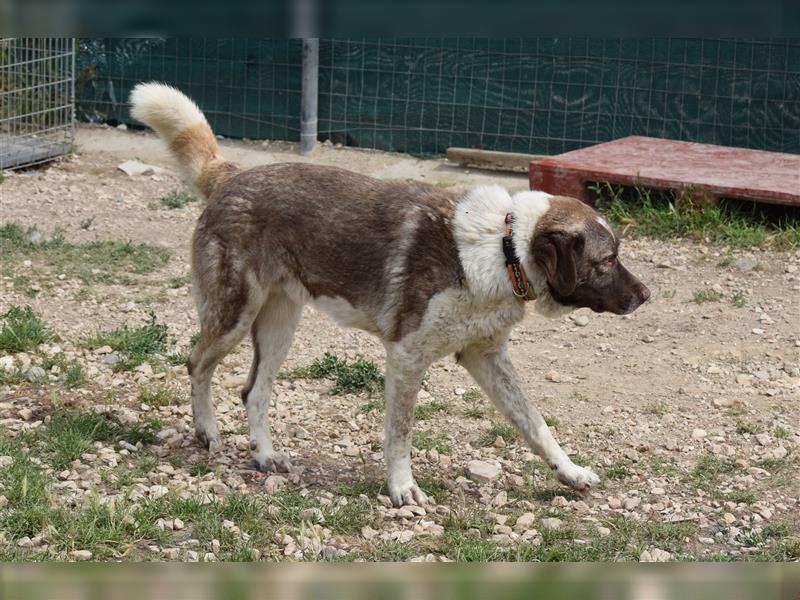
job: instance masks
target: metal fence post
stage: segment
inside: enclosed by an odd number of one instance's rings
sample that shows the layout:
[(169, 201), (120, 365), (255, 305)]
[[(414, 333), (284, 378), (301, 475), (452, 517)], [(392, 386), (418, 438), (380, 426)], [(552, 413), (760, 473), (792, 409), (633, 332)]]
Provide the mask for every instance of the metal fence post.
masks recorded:
[(301, 108), (300, 153), (305, 155), (312, 151), (315, 146), (317, 138), (318, 94), (319, 38), (304, 38), (303, 43), (302, 74)]

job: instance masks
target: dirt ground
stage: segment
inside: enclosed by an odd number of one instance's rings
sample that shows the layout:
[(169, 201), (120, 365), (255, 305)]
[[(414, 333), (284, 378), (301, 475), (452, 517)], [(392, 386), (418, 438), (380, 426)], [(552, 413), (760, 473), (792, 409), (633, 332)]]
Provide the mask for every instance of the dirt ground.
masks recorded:
[[(465, 559), (450, 533), (453, 512), (479, 514), (483, 522), (463, 528), (468, 535), (502, 549), (553, 544), (600, 547), (626, 521), (641, 525), (625, 544), (589, 558), (657, 560), (674, 559), (739, 560), (766, 557), (798, 540), (800, 407), (800, 252), (740, 251), (688, 242), (624, 239), (621, 260), (652, 289), (652, 299), (630, 316), (597, 315), (585, 309), (556, 321), (530, 313), (512, 334), (510, 352), (535, 404), (550, 418), (561, 445), (604, 479), (600, 487), (580, 497), (559, 486), (513, 435), (480, 443), (500, 417), (482, 399), (485, 415), (470, 411), (473, 383), (451, 357), (433, 366), (420, 402), (445, 405), (414, 427), (437, 441), (415, 450), (414, 472), (439, 491), (436, 505), (409, 514), (387, 507), (385, 496), (366, 493), (377, 518), (349, 533), (326, 532), (324, 523), (306, 529), (290, 526), (259, 550), (261, 557), (383, 557), (370, 551), (379, 542), (404, 544), (412, 549), (406, 558)], [(342, 485), (383, 480), (381, 410), (362, 411), (365, 395), (329, 395), (330, 381), (279, 381), (272, 418), (275, 445), (288, 451), (297, 470), (287, 480), (258, 473), (249, 465), (244, 413), (238, 390), (248, 371), (251, 352), (247, 342), (218, 368), (213, 390), (225, 444), (222, 454), (210, 457), (193, 442), (189, 406), (148, 407), (137, 398), (140, 385), (167, 380), (188, 396), (186, 368), (115, 373), (80, 342), (96, 330), (144, 323), (152, 310), (184, 349), (198, 328), (188, 282), (188, 246), (194, 223), (203, 208), (200, 201), (169, 211), (157, 199), (181, 187), (170, 158), (152, 134), (86, 126), (78, 128), (76, 155), (48, 167), (13, 173), (0, 186), (0, 226), (11, 221), (49, 233), (60, 228), (68, 241), (127, 240), (168, 247), (174, 252), (165, 267), (130, 284), (91, 284), (23, 264), (6, 265), (0, 285), (0, 314), (13, 305), (31, 305), (59, 335), (58, 345), (87, 366), (88, 382), (74, 391), (57, 386), (7, 385), (0, 390), (2, 426), (10, 434), (41, 425), (39, 415), (51, 414), (56, 393), (89, 410), (101, 405), (136, 416), (157, 414), (166, 427), (153, 451), (159, 462), (132, 487), (122, 491), (95, 477), (91, 486), (59, 488), (58, 494), (78, 498), (89, 491), (118, 495), (135, 488), (142, 497), (163, 486), (176, 494), (196, 489), (199, 480), (186, 465), (207, 459), (221, 488), (268, 495), (285, 486), (338, 503)], [(293, 144), (222, 141), (225, 156), (246, 165), (293, 161), (336, 165), (381, 178), (414, 179), (450, 189), (494, 181), (516, 191), (527, 187), (526, 177), (454, 167), (443, 160), (419, 160), (403, 155), (321, 146), (309, 158), (300, 158)], [(383, 347), (367, 334), (340, 328), (308, 307), (285, 367), (305, 366), (326, 351), (351, 360), (361, 355), (383, 365)], [(211, 540), (195, 539), (150, 547), (150, 558), (193, 560)], [(464, 469), (475, 458), (501, 466), (501, 475), (489, 483), (472, 482)], [(129, 177), (116, 166), (128, 158), (163, 167), (164, 172)], [(81, 481), (102, 465), (87, 458), (88, 470), (75, 465), (65, 478)], [(27, 272), (35, 287), (22, 289), (14, 277)], [(21, 410), (35, 405), (34, 417)]]

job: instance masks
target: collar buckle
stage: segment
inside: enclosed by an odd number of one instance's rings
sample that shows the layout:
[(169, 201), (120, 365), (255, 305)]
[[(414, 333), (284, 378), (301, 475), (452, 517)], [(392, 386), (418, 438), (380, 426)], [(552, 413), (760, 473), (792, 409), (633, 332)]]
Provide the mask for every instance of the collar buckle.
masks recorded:
[(506, 262), (506, 266), (514, 295), (524, 302), (538, 298), (528, 280), (524, 268), (516, 254), (513, 243), (513, 232), (512, 228), (513, 220), (513, 214), (507, 213), (505, 217), (505, 235), (502, 239), (502, 247)]

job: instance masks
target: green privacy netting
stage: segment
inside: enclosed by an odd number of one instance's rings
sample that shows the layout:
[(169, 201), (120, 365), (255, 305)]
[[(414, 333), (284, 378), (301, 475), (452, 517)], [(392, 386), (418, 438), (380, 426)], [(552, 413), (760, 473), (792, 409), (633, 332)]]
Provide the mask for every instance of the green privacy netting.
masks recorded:
[[(427, 155), (441, 154), (449, 145), (541, 154), (554, 154), (628, 135), (645, 135), (788, 152), (800, 152), (800, 40), (745, 40), (664, 38), (602, 39), (568, 37), (513, 39), (440, 38), (390, 38), (351, 40), (320, 39), (319, 137), (348, 145)], [(229, 137), (299, 140), (301, 45), (300, 40), (224, 39), (166, 39), (82, 39), (77, 62), (78, 115), (83, 119), (131, 122), (124, 102), (134, 82), (153, 79), (168, 82), (190, 94), (207, 114), (215, 132)]]

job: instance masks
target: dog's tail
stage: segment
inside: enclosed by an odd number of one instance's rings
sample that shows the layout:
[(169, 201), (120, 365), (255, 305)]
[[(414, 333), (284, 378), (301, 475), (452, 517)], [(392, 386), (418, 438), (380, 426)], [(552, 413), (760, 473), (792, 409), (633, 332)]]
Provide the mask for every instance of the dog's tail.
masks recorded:
[(133, 117), (154, 129), (167, 144), (189, 182), (197, 188), (199, 192), (207, 198), (211, 196), (218, 186), (238, 171), (238, 166), (223, 159), (214, 135), (202, 112), (194, 102), (175, 88), (161, 83), (152, 82), (136, 84), (130, 96), (131, 113)]

